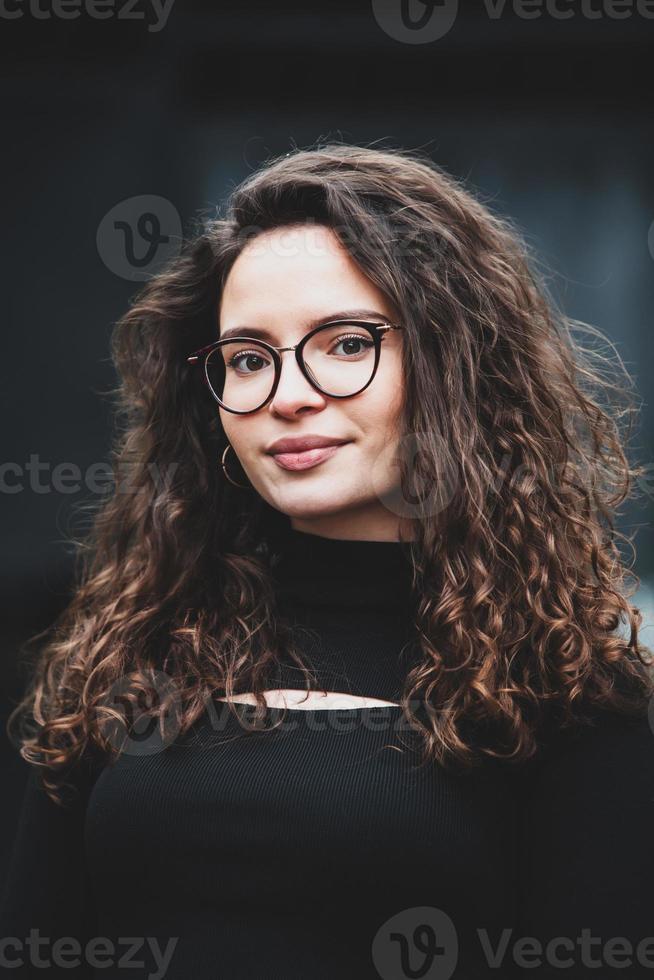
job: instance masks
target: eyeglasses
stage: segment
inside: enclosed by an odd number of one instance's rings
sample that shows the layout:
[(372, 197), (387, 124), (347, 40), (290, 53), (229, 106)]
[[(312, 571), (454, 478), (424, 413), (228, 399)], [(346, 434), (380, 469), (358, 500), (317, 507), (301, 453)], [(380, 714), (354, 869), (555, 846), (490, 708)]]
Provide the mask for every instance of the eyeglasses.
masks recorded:
[(382, 342), (387, 331), (405, 329), (399, 324), (337, 319), (321, 325), (309, 332), (295, 346), (279, 347), (245, 336), (215, 341), (186, 357), (188, 364), (204, 364), (203, 379), (214, 398), (222, 408), (235, 414), (247, 414), (257, 411), (272, 399), (279, 385), (282, 363), (281, 352), (294, 350), (297, 363), (304, 377), (319, 392), (334, 398), (347, 398), (362, 392), (373, 380), (379, 364)]

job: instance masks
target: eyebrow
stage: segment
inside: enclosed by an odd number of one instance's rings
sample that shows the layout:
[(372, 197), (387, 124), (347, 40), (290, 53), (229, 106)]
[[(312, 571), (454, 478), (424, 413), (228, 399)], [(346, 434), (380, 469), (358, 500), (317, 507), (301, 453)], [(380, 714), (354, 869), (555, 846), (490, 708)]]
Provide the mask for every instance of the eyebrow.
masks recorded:
[[(332, 320), (343, 319), (363, 319), (376, 318), (386, 322), (390, 319), (386, 315), (374, 310), (360, 308), (336, 312), (307, 321), (306, 328), (307, 332), (319, 326)], [(228, 329), (221, 334), (218, 339), (228, 339), (233, 336), (246, 336), (266, 340), (271, 342), (275, 339), (274, 334), (264, 328), (243, 326)]]

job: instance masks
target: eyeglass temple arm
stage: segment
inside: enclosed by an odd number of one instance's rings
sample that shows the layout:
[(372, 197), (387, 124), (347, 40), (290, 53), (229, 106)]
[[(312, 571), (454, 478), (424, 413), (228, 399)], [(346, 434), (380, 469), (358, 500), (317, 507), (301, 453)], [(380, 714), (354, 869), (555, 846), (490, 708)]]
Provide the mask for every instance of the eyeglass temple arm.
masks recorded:
[(215, 341), (206, 345), (192, 354), (186, 357), (187, 363), (193, 364), (200, 360), (203, 354), (210, 350), (215, 344)]

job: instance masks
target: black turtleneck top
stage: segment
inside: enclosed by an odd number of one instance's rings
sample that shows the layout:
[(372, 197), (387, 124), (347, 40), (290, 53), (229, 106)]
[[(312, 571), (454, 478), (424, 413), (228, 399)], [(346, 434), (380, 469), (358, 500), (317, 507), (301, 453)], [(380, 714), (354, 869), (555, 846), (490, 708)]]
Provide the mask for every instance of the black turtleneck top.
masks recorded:
[[(448, 771), (434, 764), (419, 769), (399, 706), (290, 708), (279, 730), (246, 732), (224, 702), (217, 701), (193, 729), (158, 751), (127, 751), (113, 765), (78, 773), (79, 799), (64, 811), (50, 801), (30, 771), (0, 914), (0, 964), (20, 976), (192, 980), (346, 980), (432, 978), (654, 977), (654, 843), (654, 737), (646, 719), (632, 723), (606, 714), (595, 727), (556, 738), (538, 761), (515, 770), (494, 761), (466, 771)], [(273, 571), (280, 601), (324, 690), (397, 702), (417, 649), (413, 639), (411, 576), (406, 547), (397, 542), (343, 540), (290, 530), (283, 555)], [(282, 663), (274, 687), (305, 689), (304, 675), (291, 663)], [(245, 720), (253, 705), (237, 705)], [(60, 965), (43, 970), (39, 959)]]

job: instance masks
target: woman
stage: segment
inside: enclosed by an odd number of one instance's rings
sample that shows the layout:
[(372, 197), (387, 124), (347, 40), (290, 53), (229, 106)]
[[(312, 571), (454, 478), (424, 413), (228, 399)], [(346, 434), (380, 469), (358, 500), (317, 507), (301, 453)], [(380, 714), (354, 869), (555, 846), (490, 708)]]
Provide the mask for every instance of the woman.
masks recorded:
[[(627, 392), (598, 371), (535, 275), (519, 234), (430, 161), (410, 152), (336, 144), (297, 151), (269, 163), (233, 191), (224, 216), (209, 222), (166, 270), (149, 282), (116, 328), (112, 351), (120, 378), (116, 490), (97, 513), (74, 598), (36, 662), (31, 688), (9, 723), (23, 758), (32, 765), (1, 918), (10, 966), (30, 970), (29, 929), (49, 938), (41, 953), (68, 975), (178, 978), (475, 977), (612, 975), (617, 962), (633, 976), (651, 976), (649, 884), (654, 873), (654, 766), (648, 712), (653, 677), (638, 635), (641, 613), (628, 601), (612, 518), (641, 471), (627, 461), (617, 417), (597, 396)], [(68, 937), (67, 961), (52, 937)]]

